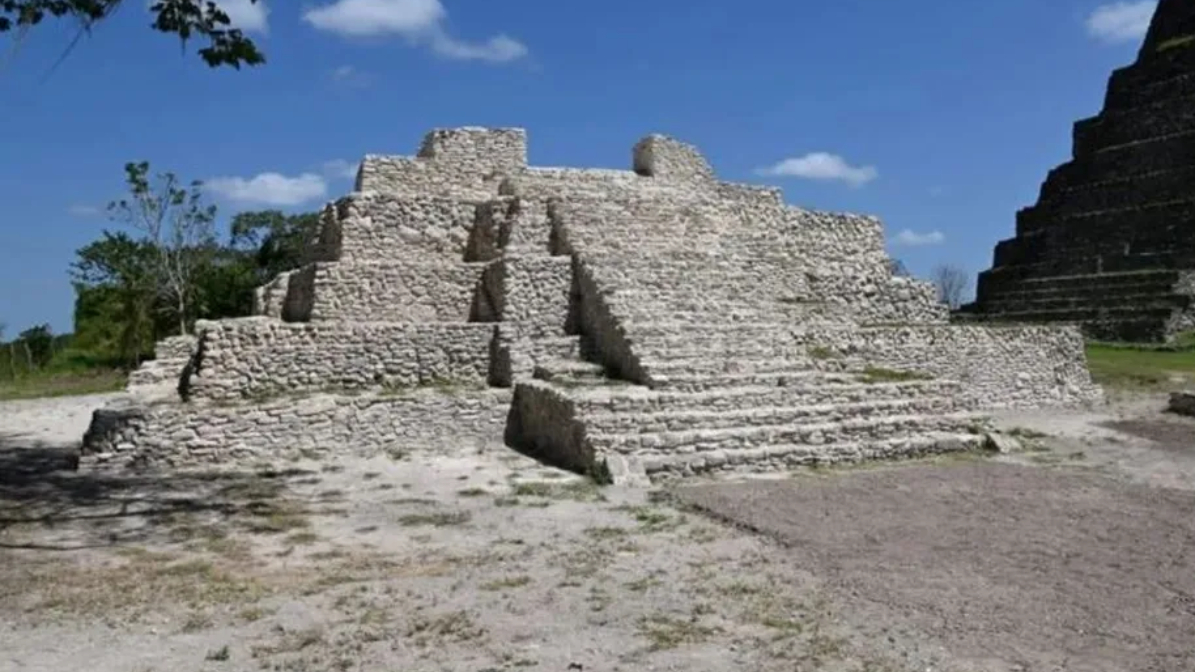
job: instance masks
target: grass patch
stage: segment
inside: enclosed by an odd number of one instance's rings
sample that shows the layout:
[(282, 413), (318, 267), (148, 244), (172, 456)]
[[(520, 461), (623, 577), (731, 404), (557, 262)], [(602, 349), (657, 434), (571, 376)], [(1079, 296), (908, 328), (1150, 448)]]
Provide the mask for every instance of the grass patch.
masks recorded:
[(7, 400), (87, 395), (119, 391), (123, 389), (127, 383), (127, 373), (116, 370), (100, 370), (98, 371), (48, 371), (0, 381), (0, 401)]
[(451, 642), (466, 642), (478, 639), (486, 635), (486, 630), (475, 623), (473, 619), (467, 612), (459, 611), (433, 618), (421, 618), (413, 622), (406, 635), (420, 648), (426, 648), (430, 645)]
[(605, 501), (606, 497), (601, 491), (601, 485), (592, 479), (570, 481), (565, 483), (553, 482), (526, 482), (514, 484), (511, 496), (516, 497), (534, 497), (546, 499), (569, 500), (584, 502)]
[(531, 583), (532, 578), (523, 574), (522, 576), (510, 577), (489, 582), (480, 586), (482, 590), (491, 591), (498, 591), (522, 587)]
[(932, 379), (932, 376), (921, 372), (893, 369), (881, 367), (867, 366), (862, 373), (862, 378), (865, 383), (900, 382)]
[(699, 624), (695, 616), (687, 620), (683, 620), (664, 615), (655, 615), (641, 618), (637, 625), (639, 634), (650, 642), (650, 650), (655, 651), (673, 649), (686, 644), (700, 644), (716, 633), (717, 629)]
[(1172, 346), (1137, 346), (1107, 343), (1088, 343), (1086, 350), (1088, 366), (1096, 383), (1107, 387), (1140, 390), (1165, 391), (1189, 385), (1195, 378), (1195, 344), (1190, 343), (1193, 337), (1185, 336)]
[(1185, 35), (1171, 38), (1160, 43), (1156, 50), (1158, 54), (1169, 50), (1188, 46), (1195, 42), (1195, 34), (1190, 35)]
[(838, 358), (839, 356), (835, 351), (827, 347), (821, 346), (815, 346), (807, 348), (807, 354), (812, 358), (816, 360), (824, 360)]
[(470, 498), (481, 497), (490, 493), (483, 488), (477, 487), (461, 489), (457, 492), (458, 496)]
[(441, 512), (404, 515), (397, 520), (400, 524), (407, 527), (424, 526), (442, 527), (462, 525), (467, 523), (471, 520), (471, 516), (468, 512), (458, 511), (456, 512)]

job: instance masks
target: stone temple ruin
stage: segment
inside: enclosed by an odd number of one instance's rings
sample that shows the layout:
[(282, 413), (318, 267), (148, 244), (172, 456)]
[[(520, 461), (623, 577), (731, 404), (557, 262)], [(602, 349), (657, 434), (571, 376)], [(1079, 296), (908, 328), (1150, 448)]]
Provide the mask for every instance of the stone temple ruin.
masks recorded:
[(554, 464), (627, 482), (711, 471), (744, 471), (965, 449), (983, 442), (980, 410), (990, 407), (1084, 404), (1101, 398), (1086, 369), (1081, 334), (1072, 327), (951, 325), (931, 285), (890, 274), (881, 224), (876, 218), (804, 210), (784, 205), (778, 189), (721, 182), (695, 148), (663, 136), (651, 135), (633, 146), (633, 171), (528, 167), (523, 130), (464, 128), (430, 132), (416, 157), (367, 156), (360, 166), (354, 193), (326, 207), (310, 262), (259, 289), (256, 317), (199, 323), (196, 337), (161, 342), (158, 359), (134, 375), (127, 400), (97, 411), (83, 445), (82, 468), (220, 465), (342, 452), (366, 454), (417, 447), (454, 451), (502, 441)]
[(1017, 213), (1016, 236), (996, 244), (992, 269), (980, 273), (976, 302), (962, 311), (984, 319), (1044, 322), (1076, 322), (1092, 337), (1105, 340), (1168, 341), (1178, 332), (1195, 328), (1195, 105), (1195, 4), (1185, 0), (1161, 0), (1136, 62), (1111, 74), (1102, 113), (1074, 124), (1073, 159), (1051, 171), (1043, 184), (1038, 203)]

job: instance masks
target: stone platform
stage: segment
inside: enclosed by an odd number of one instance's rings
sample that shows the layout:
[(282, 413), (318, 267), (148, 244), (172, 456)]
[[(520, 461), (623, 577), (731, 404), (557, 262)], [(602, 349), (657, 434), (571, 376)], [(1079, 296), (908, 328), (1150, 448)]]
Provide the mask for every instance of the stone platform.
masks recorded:
[(309, 262), (259, 289), (256, 316), (198, 324), (194, 341), (172, 340), (142, 379), (158, 381), (172, 368), (170, 395), (135, 384), (124, 403), (98, 411), (83, 446), (83, 468), (226, 465), (316, 453), (399, 451), (453, 426), (465, 437), (504, 436), (509, 445), (556, 464), (633, 483), (711, 471), (755, 471), (790, 465), (900, 457), (980, 446), (987, 407), (1089, 404), (1102, 398), (1086, 369), (1080, 332), (1074, 328), (954, 326), (928, 283), (891, 275), (881, 223), (872, 217), (811, 211), (785, 205), (776, 189), (722, 182), (695, 148), (665, 136), (646, 136), (631, 151), (632, 171), (528, 167), (523, 130), (461, 128), (432, 131), (415, 157), (366, 156), (353, 193), (326, 207)]
[(992, 268), (980, 273), (975, 304), (964, 307), (961, 316), (987, 320), (1031, 322), (1068, 322), (1080, 325), (1089, 337), (1103, 340), (1164, 342), (1195, 325), (1195, 6), (1185, 0), (1161, 0), (1136, 62), (1111, 74), (1101, 114), (1074, 124), (1072, 160), (1050, 171), (1036, 204), (1017, 213), (1015, 237), (997, 243)]

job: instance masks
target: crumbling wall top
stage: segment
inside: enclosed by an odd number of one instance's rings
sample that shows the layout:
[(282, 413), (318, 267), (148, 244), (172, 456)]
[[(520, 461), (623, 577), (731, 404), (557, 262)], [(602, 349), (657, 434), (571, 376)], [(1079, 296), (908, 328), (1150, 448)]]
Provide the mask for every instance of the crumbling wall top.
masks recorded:
[(502, 172), (517, 171), (527, 167), (527, 145), (525, 129), (513, 128), (462, 127), (449, 129), (444, 128), (432, 130), (424, 136), (417, 157), (448, 164), (458, 164), (464, 168), (482, 169)]
[(681, 181), (700, 182), (709, 182), (715, 179), (714, 171), (708, 162), (696, 147), (664, 135), (652, 134), (642, 139), (634, 145), (632, 152), (633, 170), (640, 175)]

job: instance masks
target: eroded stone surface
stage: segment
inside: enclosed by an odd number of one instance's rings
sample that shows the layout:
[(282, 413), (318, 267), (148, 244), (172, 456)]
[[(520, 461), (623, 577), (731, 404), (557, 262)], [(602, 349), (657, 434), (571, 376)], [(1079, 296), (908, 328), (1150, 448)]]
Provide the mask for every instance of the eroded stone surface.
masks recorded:
[(256, 317), (199, 324), (195, 339), (163, 347), (153, 371), (173, 371), (181, 397), (124, 403), (98, 412), (84, 443), (84, 466), (141, 466), (228, 463), (308, 451), (366, 453), (396, 450), (457, 422), (467, 437), (472, 427), (504, 422), (507, 443), (557, 464), (630, 482), (710, 471), (744, 471), (959, 450), (983, 445), (983, 408), (1086, 404), (1101, 399), (1085, 367), (1077, 329), (956, 327), (928, 283), (891, 275), (881, 223), (873, 217), (812, 211), (785, 205), (777, 189), (721, 182), (694, 146), (655, 134), (632, 147), (631, 170), (528, 167), (522, 130), (465, 128), (433, 131), (416, 157), (364, 157), (354, 192), (325, 208), (308, 263), (269, 282), (257, 294)]

